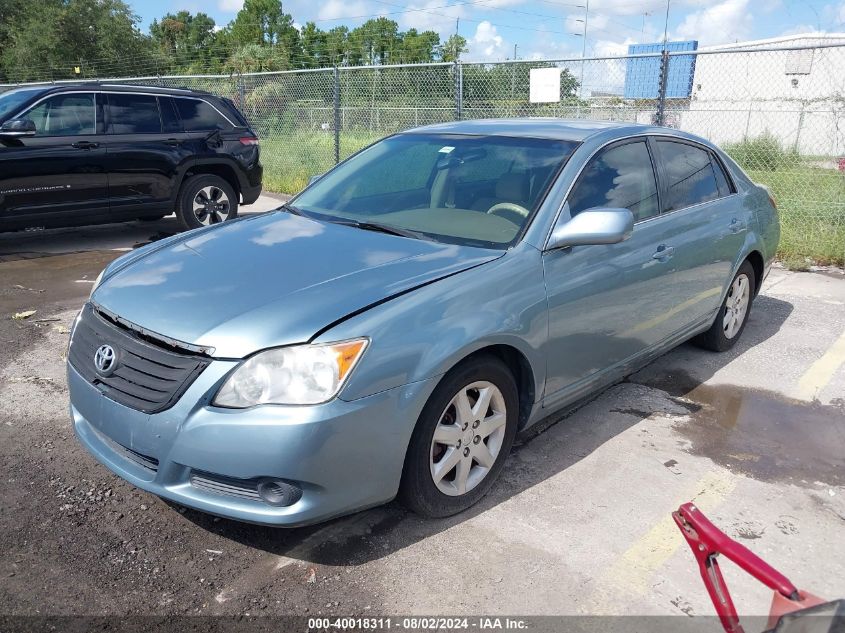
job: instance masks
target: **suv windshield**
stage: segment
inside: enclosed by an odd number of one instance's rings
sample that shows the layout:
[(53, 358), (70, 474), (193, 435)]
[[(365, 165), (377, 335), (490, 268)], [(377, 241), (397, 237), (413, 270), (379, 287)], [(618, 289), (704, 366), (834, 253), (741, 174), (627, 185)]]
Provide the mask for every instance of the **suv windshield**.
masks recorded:
[(505, 249), (515, 241), (541, 203), (552, 180), (577, 146), (575, 142), (546, 139), (409, 133), (390, 137), (364, 150), (321, 178), (291, 202), (300, 211), (324, 220), (345, 222), (369, 229), (388, 227), (404, 234), (421, 236), (445, 242)]
[(10, 91), (4, 93), (0, 93), (0, 120), (2, 120), (18, 108), (22, 104), (44, 90), (43, 88), (30, 88), (28, 89), (18, 89)]

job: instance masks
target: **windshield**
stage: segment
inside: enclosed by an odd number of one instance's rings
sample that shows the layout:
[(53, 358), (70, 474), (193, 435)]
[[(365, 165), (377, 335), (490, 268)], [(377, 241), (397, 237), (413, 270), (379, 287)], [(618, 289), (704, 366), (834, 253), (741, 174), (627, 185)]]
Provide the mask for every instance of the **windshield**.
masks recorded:
[(365, 226), (375, 224), (439, 241), (504, 249), (517, 239), (542, 201), (551, 181), (578, 144), (570, 141), (513, 137), (428, 134), (405, 134), (390, 137), (364, 150), (321, 178), (292, 201), (295, 209), (323, 220), (361, 223)]
[(44, 90), (43, 88), (31, 88), (27, 89), (18, 89), (10, 91), (4, 93), (0, 93), (0, 121), (8, 115), (14, 112), (21, 105)]

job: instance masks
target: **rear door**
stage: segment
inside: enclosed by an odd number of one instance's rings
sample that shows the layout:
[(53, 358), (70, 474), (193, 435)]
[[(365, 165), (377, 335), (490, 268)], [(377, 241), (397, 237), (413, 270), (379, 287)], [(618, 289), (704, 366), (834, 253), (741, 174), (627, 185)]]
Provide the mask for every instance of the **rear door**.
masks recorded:
[(82, 91), (56, 94), (46, 97), (14, 117), (32, 119), (37, 130), (35, 135), (0, 139), (0, 222), (7, 227), (74, 224), (101, 219), (109, 213), (108, 190), (105, 169), (105, 152), (102, 142), (102, 108), (95, 93)]
[(105, 140), (108, 163), (109, 191), (112, 213), (116, 219), (172, 212), (181, 177), (192, 154), (175, 113), (170, 97), (144, 93), (116, 92), (107, 94), (107, 122)]
[(662, 216), (672, 232), (665, 240), (674, 250), (672, 262), (677, 284), (685, 289), (684, 300), (674, 307), (673, 320), (681, 326), (692, 326), (709, 319), (718, 307), (747, 234), (750, 211), (743, 209), (738, 195), (719, 160), (709, 148), (688, 140), (666, 137), (653, 137), (651, 141), (662, 167), (664, 190)]

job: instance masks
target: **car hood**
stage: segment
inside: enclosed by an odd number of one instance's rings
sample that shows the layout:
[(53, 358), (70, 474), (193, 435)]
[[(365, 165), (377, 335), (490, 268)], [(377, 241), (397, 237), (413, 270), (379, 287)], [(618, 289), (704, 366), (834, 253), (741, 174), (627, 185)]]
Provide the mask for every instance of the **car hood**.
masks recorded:
[(150, 331), (192, 345), (214, 348), (216, 357), (239, 358), (265, 348), (308, 341), (327, 326), (399, 294), (500, 257), (502, 251), (424, 241), (318, 221), (278, 211), (186, 233), (127, 256), (110, 267), (92, 297), (93, 303), (118, 317)]

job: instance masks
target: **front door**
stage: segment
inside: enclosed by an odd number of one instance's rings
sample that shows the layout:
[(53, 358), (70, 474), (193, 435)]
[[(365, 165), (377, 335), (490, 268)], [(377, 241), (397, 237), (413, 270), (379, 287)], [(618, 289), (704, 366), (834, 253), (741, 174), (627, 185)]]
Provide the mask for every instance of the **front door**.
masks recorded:
[(78, 224), (103, 218), (109, 211), (107, 178), (105, 171), (105, 151), (102, 144), (102, 112), (93, 93), (59, 93), (43, 100), (15, 118), (29, 118), (35, 123), (36, 135), (0, 138), (0, 221), (4, 227), (13, 228), (54, 224)]
[(549, 313), (549, 333), (546, 352), (547, 364), (546, 403), (551, 406), (590, 391), (608, 370), (661, 342), (678, 325), (671, 316), (677, 304), (683, 301), (684, 289), (678, 287), (672, 252), (673, 229), (667, 218), (659, 215), (660, 201), (652, 151), (646, 139), (636, 138), (608, 146), (591, 159), (572, 189), (559, 221), (565, 222), (578, 213), (597, 207), (627, 208), (633, 212), (636, 221), (632, 237), (618, 244), (581, 246), (544, 252), (543, 261)]

